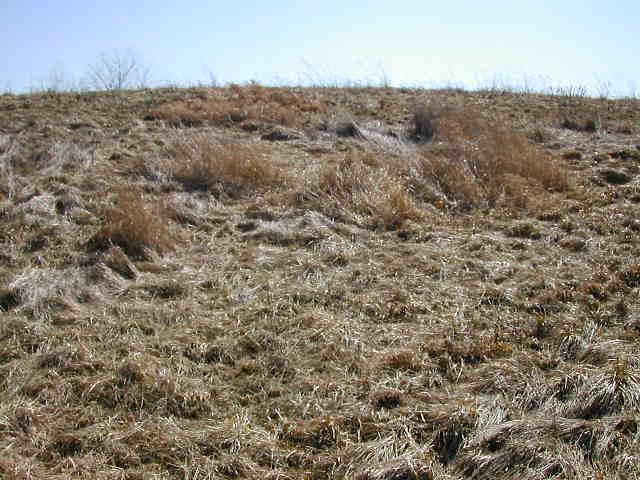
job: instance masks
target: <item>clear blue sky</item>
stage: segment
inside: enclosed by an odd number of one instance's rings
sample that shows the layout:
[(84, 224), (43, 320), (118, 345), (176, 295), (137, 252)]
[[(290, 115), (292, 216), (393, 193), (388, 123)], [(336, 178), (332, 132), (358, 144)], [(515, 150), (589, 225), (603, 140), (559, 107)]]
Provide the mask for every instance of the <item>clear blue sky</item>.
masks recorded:
[(603, 2), (570, 0), (556, 1), (439, 1), (373, 0), (353, 2), (332, 0), (318, 1), (230, 1), (73, 0), (0, 0), (0, 90), (24, 91), (47, 82), (58, 72), (68, 80), (79, 80), (101, 52), (133, 50), (148, 68), (155, 83), (208, 81), (212, 71), (221, 82), (257, 80), (265, 83), (345, 80), (380, 81), (384, 72), (393, 84), (415, 85), (492, 83), (494, 79), (522, 83), (524, 77), (536, 82), (557, 85), (611, 83), (615, 91), (640, 94), (640, 1)]

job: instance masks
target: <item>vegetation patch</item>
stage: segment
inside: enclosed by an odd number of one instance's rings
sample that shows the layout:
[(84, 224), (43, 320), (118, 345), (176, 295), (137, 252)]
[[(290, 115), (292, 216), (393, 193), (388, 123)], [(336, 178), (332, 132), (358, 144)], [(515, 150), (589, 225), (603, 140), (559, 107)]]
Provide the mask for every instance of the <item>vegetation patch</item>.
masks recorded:
[(170, 148), (168, 154), (170, 158), (167, 168), (170, 175), (187, 189), (192, 190), (206, 190), (218, 195), (225, 195), (233, 198), (278, 186), (284, 182), (284, 175), (272, 161), (265, 150), (241, 145), (227, 144), (219, 144), (205, 136), (197, 136), (192, 139), (187, 139), (174, 143)]
[(114, 245), (119, 247), (129, 256), (135, 259), (144, 259), (149, 257), (148, 250), (154, 250), (161, 254), (173, 249), (174, 242), (166, 224), (144, 201), (143, 197), (132, 191), (121, 191), (115, 199), (115, 206), (107, 209), (104, 213), (103, 227), (89, 240), (88, 247), (92, 250), (105, 250)]
[[(121, 90), (0, 96), (0, 154), (0, 478), (165, 478), (169, 479), (282, 478), (389, 480), (595, 478), (640, 478), (638, 317), (640, 200), (633, 147), (640, 139), (599, 125), (639, 124), (639, 101), (591, 99), (572, 89), (555, 95), (382, 88), (272, 88), (251, 84), (212, 88)], [(559, 128), (561, 118), (598, 119), (597, 136)]]

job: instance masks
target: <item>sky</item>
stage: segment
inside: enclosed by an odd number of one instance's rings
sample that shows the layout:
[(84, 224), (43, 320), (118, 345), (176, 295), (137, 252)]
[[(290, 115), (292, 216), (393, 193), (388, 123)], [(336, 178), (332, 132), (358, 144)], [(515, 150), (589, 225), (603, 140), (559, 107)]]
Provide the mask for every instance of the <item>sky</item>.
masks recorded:
[(210, 83), (215, 78), (219, 83), (257, 81), (266, 84), (390, 83), (395, 86), (459, 86), (469, 88), (497, 86), (532, 86), (542, 88), (585, 85), (594, 95), (606, 90), (612, 95), (640, 95), (640, 47), (639, 32), (640, 2), (628, 0), (606, 3), (587, 0), (538, 1), (451, 1), (430, 2), (425, 0), (311, 1), (273, 0), (268, 2), (248, 1), (78, 0), (0, 0), (0, 91), (22, 92), (49, 87), (74, 87), (86, 82), (88, 67), (97, 64), (102, 54), (134, 55), (138, 64), (148, 69), (147, 82), (154, 85)]

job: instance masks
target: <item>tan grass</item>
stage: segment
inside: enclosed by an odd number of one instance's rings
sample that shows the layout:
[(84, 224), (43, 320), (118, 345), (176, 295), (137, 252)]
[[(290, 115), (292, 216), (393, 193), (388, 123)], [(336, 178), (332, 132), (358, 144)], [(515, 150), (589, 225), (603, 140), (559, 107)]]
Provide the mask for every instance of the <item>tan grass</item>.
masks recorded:
[(223, 126), (232, 126), (247, 121), (256, 121), (289, 126), (300, 125), (305, 114), (325, 112), (325, 108), (321, 103), (287, 91), (267, 89), (259, 85), (251, 85), (246, 87), (232, 87), (229, 91), (230, 95), (219, 98), (207, 100), (179, 100), (163, 104), (150, 110), (146, 117), (163, 120), (174, 126), (193, 127), (205, 124)]
[[(0, 97), (4, 126), (21, 144), (16, 156), (8, 159), (16, 188), (0, 209), (0, 478), (208, 478), (413, 480), (446, 479), (640, 478), (638, 322), (639, 250), (634, 220), (640, 216), (636, 178), (625, 187), (596, 182), (603, 166), (635, 176), (633, 139), (603, 129), (598, 137), (558, 130), (556, 100), (541, 96), (379, 89), (275, 89), (252, 85), (227, 88), (123, 92), (118, 101), (96, 94)], [(145, 116), (150, 99), (157, 105), (182, 102), (198, 116), (197, 103), (242, 107), (280, 106), (310, 129), (344, 115), (354, 119), (351, 137), (320, 127), (296, 141), (263, 142), (260, 118), (244, 122), (204, 120), (191, 130), (131, 120)], [(399, 133), (418, 98), (446, 107), (437, 113), (434, 138), (418, 144)], [(640, 119), (639, 102), (604, 102), (612, 121)], [(570, 166), (568, 191), (542, 168), (546, 158)], [(170, 255), (157, 256), (156, 227), (181, 239)], [(547, 129), (540, 150), (515, 137), (535, 126)], [(303, 102), (333, 105), (327, 117), (301, 110)], [(554, 158), (572, 150), (584, 152), (582, 160)], [(96, 156), (82, 157), (87, 145), (95, 145)], [(80, 209), (90, 220), (76, 221)]]
[[(418, 172), (421, 179), (426, 179), (431, 183), (435, 184), (438, 193), (440, 193), (448, 200), (455, 203), (456, 205), (460, 204), (464, 207), (479, 205), (483, 202), (483, 190), (474, 177), (467, 164), (464, 160), (457, 158), (451, 158), (437, 155), (439, 156), (429, 157), (424, 156), (419, 159), (418, 166)], [(434, 201), (438, 197), (433, 197)]]
[(493, 125), (483, 126), (481, 130), (469, 128), (467, 119), (458, 126), (451, 120), (450, 129), (460, 135), (452, 146), (447, 144), (423, 149), (418, 164), (419, 174), (435, 183), (448, 199), (463, 207), (505, 204), (523, 207), (527, 205), (529, 200), (547, 191), (556, 192), (566, 191), (570, 186), (567, 173), (558, 161), (534, 145), (522, 134), (509, 131), (502, 127)]
[(166, 121), (171, 125), (189, 127), (198, 126), (206, 123), (216, 125), (228, 126), (248, 120), (254, 120), (258, 118), (257, 109), (250, 104), (245, 106), (227, 100), (209, 101), (199, 101), (178, 101), (163, 105), (152, 110), (149, 115), (153, 118), (161, 119)]
[(123, 190), (117, 194), (114, 207), (106, 209), (104, 213), (103, 225), (90, 240), (88, 245), (90, 249), (104, 250), (113, 245), (120, 247), (129, 256), (136, 259), (143, 259), (149, 256), (148, 250), (154, 250), (161, 254), (173, 249), (174, 241), (166, 225), (156, 212), (147, 204), (141, 195), (133, 191)]
[(61, 270), (46, 268), (27, 268), (14, 278), (7, 289), (3, 293), (3, 309), (17, 308), (22, 312), (30, 314), (34, 318), (40, 320), (47, 320), (78, 309), (78, 299), (91, 296), (82, 271), (76, 268)]
[(20, 147), (16, 140), (8, 135), (0, 135), (0, 201), (7, 199), (12, 199), (15, 195), (18, 188), (14, 171), (14, 166), (16, 159), (19, 154)]
[(316, 186), (312, 187), (321, 201), (320, 207), (330, 214), (332, 209), (355, 216), (355, 221), (364, 221), (373, 227), (380, 226), (387, 229), (397, 229), (409, 220), (420, 220), (423, 216), (399, 172), (391, 172), (392, 162), (371, 153), (354, 152), (350, 152), (333, 163), (327, 164), (322, 168)]
[(284, 174), (272, 161), (267, 151), (259, 147), (247, 146), (235, 144), (221, 144), (204, 135), (198, 135), (190, 138), (179, 140), (169, 148), (170, 161), (167, 167), (171, 176), (189, 190), (204, 190), (233, 198), (237, 198), (249, 193), (266, 190), (282, 184), (285, 180)]
[(480, 144), (478, 150), (481, 156), (473, 165), (476, 176), (482, 178), (499, 180), (509, 174), (521, 177), (535, 184), (539, 184), (545, 189), (553, 191), (565, 191), (569, 186), (567, 173), (552, 157), (531, 144), (523, 134), (512, 132), (499, 127), (492, 130), (483, 140)]
[(355, 480), (433, 480), (434, 476), (431, 468), (424, 462), (417, 460), (407, 460), (405, 459), (370, 467), (355, 476)]

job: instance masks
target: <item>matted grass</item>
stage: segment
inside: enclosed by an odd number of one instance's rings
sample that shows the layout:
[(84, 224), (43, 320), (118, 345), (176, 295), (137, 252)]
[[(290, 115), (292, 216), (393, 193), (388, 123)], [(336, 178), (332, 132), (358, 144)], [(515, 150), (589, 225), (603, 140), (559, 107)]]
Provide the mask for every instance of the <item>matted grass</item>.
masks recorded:
[[(111, 94), (0, 96), (0, 373), (0, 477), (12, 479), (67, 478), (141, 479), (282, 478), (388, 480), (592, 478), (640, 478), (638, 321), (640, 197), (634, 151), (640, 140), (632, 127), (640, 118), (640, 103), (535, 95), (380, 89), (278, 89), (251, 85), (212, 89), (152, 90)], [(561, 128), (559, 119), (585, 114), (602, 119), (597, 133)], [(414, 115), (417, 105), (428, 106), (425, 116)], [(265, 136), (275, 128), (293, 135)], [(234, 108), (250, 113), (232, 119)]]

